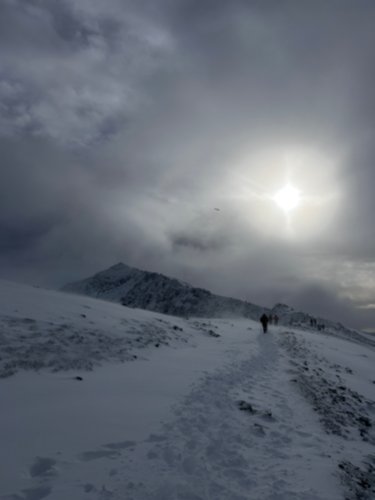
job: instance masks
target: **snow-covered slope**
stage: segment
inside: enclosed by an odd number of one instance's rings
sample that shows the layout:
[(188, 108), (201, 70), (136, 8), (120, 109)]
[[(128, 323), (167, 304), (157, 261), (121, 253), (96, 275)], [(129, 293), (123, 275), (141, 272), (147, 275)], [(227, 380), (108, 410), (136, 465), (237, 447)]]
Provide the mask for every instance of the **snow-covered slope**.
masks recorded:
[(179, 280), (167, 277), (161, 274), (144, 271), (119, 263), (87, 279), (64, 286), (62, 290), (121, 303), (126, 306), (145, 309), (173, 315), (184, 316), (217, 317), (241, 316), (256, 319), (267, 309), (241, 300), (216, 295), (204, 289), (194, 287)]
[[(374, 347), (375, 347), (375, 335), (367, 335), (366, 333), (348, 328), (339, 322), (337, 322), (300, 311), (296, 311), (288, 305), (279, 303), (274, 306), (271, 311), (271, 314), (276, 314), (279, 318), (279, 322), (284, 325), (301, 328), (302, 329), (310, 329), (324, 332), (328, 335), (335, 336), (339, 338), (345, 338), (349, 340)], [(314, 326), (312, 328), (311, 320), (315, 320)]]
[(0, 344), (1, 348), (0, 367), (0, 378), (10, 376), (21, 369), (28, 370), (46, 369), (54, 372), (72, 370), (91, 370), (104, 362), (113, 361), (122, 362), (135, 359), (142, 354), (142, 349), (149, 346), (158, 347), (174, 342), (187, 342), (189, 334), (181, 329), (181, 320), (146, 311), (131, 309), (109, 302), (4, 281), (0, 281)]
[(328, 327), (322, 332), (313, 329), (271, 325), (269, 334), (264, 335), (257, 322), (244, 318), (228, 319), (179, 318), (125, 307), (115, 303), (0, 281), (0, 356), (2, 377), (0, 381), (0, 500), (7, 500), (249, 500), (370, 500), (375, 498), (375, 400), (375, 349), (361, 338), (338, 338), (339, 332)]

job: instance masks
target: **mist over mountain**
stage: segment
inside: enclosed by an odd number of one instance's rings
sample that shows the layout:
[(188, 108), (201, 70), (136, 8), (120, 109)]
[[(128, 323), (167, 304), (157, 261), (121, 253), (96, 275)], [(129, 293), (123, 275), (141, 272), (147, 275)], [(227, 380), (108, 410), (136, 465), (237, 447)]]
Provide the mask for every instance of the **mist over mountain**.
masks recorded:
[(65, 285), (62, 289), (66, 291), (117, 302), (125, 306), (180, 316), (219, 317), (241, 316), (257, 319), (262, 314), (270, 309), (238, 299), (216, 295), (207, 290), (195, 287), (182, 281), (154, 272), (145, 271), (128, 266), (122, 263), (117, 264), (86, 279)]
[(143, 309), (176, 316), (187, 317), (191, 316), (213, 318), (236, 317), (243, 317), (258, 320), (262, 313), (277, 315), (281, 324), (295, 327), (310, 328), (312, 318), (316, 329), (328, 329), (330, 335), (344, 336), (352, 340), (363, 341), (362, 335), (338, 322), (317, 316), (307, 312), (298, 311), (286, 304), (278, 303), (269, 308), (238, 299), (214, 294), (205, 289), (196, 287), (177, 279), (169, 277), (159, 273), (146, 271), (131, 267), (123, 263), (119, 263), (103, 271), (97, 273), (92, 277), (65, 285), (63, 291), (70, 292), (119, 303), (125, 306)]

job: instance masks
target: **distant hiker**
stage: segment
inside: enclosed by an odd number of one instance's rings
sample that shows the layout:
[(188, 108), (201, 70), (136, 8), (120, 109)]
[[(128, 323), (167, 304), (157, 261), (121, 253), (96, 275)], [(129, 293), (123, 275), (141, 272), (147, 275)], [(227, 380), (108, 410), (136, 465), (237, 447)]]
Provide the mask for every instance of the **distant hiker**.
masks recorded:
[(278, 325), (279, 318), (275, 313), (274, 318), (274, 324), (277, 325)]
[(268, 317), (264, 312), (260, 318), (260, 321), (262, 325), (263, 329), (263, 332), (266, 333), (267, 331), (268, 325), (268, 321), (269, 321)]
[(273, 318), (272, 314), (268, 316), (268, 321), (271, 325), (273, 322)]

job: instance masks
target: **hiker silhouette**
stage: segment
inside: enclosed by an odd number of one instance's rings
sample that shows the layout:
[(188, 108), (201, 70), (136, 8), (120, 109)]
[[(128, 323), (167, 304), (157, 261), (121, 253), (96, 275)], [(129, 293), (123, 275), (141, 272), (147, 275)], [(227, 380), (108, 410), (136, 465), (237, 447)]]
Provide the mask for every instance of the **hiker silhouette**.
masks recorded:
[(264, 312), (263, 314), (260, 318), (260, 321), (262, 325), (263, 329), (263, 333), (266, 333), (268, 329), (268, 321), (269, 321), (268, 317)]

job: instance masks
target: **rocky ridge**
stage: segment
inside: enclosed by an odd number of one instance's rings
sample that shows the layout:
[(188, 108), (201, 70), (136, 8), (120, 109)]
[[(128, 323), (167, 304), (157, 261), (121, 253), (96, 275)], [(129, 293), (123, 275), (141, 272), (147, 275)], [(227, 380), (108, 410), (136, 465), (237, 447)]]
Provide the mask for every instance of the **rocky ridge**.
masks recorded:
[(187, 283), (158, 273), (144, 271), (119, 263), (84, 280), (65, 285), (62, 290), (121, 303), (125, 306), (144, 309), (177, 316), (218, 317), (242, 316), (257, 319), (264, 311), (269, 313), (269, 309), (238, 299), (216, 295), (202, 288), (194, 287)]

